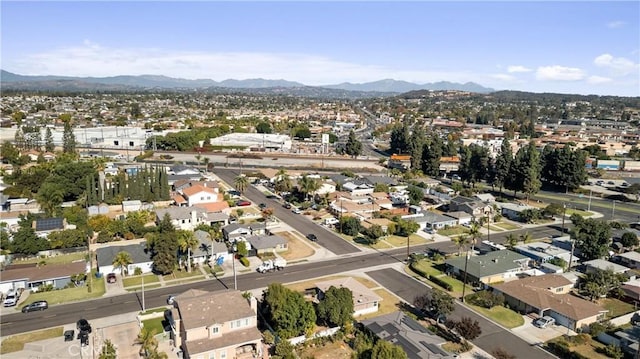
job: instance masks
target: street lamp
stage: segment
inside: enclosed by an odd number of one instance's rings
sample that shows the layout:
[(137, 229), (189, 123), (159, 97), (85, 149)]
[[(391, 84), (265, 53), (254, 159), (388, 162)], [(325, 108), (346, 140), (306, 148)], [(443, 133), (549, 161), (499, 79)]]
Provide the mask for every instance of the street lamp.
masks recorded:
[(467, 247), (467, 251), (465, 255), (465, 263), (464, 270), (463, 283), (462, 296), (461, 300), (464, 304), (465, 298), (465, 293), (467, 281), (467, 271), (469, 256), (469, 250)]

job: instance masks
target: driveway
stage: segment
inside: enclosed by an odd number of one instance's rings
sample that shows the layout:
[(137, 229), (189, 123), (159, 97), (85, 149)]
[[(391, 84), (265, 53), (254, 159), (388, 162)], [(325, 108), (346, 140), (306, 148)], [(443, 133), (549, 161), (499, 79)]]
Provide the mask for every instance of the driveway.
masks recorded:
[(96, 331), (96, 343), (101, 343), (96, 345), (96, 346), (100, 347), (104, 339), (110, 339), (117, 350), (118, 356), (119, 359), (138, 359), (140, 358), (139, 354), (140, 346), (135, 344), (135, 341), (140, 331), (140, 328), (137, 321), (114, 325), (102, 328), (98, 328)]
[[(534, 319), (528, 316), (523, 316), (525, 322), (522, 326), (512, 329), (512, 332), (524, 340), (533, 345), (542, 344), (557, 337), (567, 334), (567, 328), (562, 326), (553, 325), (543, 329), (537, 327), (532, 324)], [(570, 336), (576, 333), (569, 331)]]
[[(473, 340), (473, 344), (481, 348), (486, 352), (490, 352), (497, 348), (502, 348), (521, 359), (550, 359), (555, 357), (548, 353), (532, 345), (515, 335), (507, 329), (498, 325), (468, 309), (456, 301), (455, 311), (448, 317), (457, 320), (464, 316), (478, 321), (482, 329), (482, 333), (477, 339)], [(425, 284), (394, 269), (384, 269), (365, 272), (366, 274), (386, 288), (404, 300), (409, 303), (413, 303), (415, 296), (430, 290)]]

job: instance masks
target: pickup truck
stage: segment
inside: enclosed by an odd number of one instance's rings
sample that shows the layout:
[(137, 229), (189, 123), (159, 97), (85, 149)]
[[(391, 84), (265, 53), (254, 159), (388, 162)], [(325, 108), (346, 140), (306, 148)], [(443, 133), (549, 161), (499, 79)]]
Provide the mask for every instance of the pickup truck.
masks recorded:
[(280, 270), (285, 268), (287, 263), (286, 264), (286, 260), (281, 258), (276, 258), (278, 259), (268, 260), (263, 262), (257, 269), (258, 272), (263, 273)]

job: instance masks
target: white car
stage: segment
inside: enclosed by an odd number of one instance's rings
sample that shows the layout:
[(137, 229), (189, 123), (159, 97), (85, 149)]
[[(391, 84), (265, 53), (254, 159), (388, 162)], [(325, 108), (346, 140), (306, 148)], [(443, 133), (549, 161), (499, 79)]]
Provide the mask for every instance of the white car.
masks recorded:
[(550, 326), (555, 324), (555, 319), (551, 317), (547, 316), (545, 316), (534, 320), (533, 325), (539, 328), (546, 328)]
[(292, 212), (296, 214), (301, 214), (302, 212), (303, 211), (298, 208), (294, 208), (293, 210), (292, 208)]

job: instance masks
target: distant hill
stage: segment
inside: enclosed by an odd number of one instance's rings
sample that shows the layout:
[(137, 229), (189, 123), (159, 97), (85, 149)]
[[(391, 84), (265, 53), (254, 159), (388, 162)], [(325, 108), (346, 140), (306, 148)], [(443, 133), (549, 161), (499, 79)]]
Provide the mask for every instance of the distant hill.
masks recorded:
[[(41, 87), (38, 89), (44, 89), (52, 87), (57, 88), (60, 81), (72, 81), (78, 87), (84, 83), (86, 88), (91, 84), (112, 85), (110, 86), (121, 85), (127, 88), (154, 89), (203, 89), (215, 87), (238, 89), (285, 88), (293, 88), (310, 87), (301, 83), (286, 80), (252, 79), (239, 80), (229, 79), (219, 82), (208, 79), (201, 79), (193, 80), (154, 75), (99, 77), (39, 76), (30, 76), (15, 74), (1, 69), (0, 76), (0, 82), (8, 88), (15, 88), (26, 89), (30, 87)], [(363, 93), (401, 93), (418, 90), (457, 90), (481, 93), (487, 93), (495, 90), (474, 83), (468, 82), (464, 84), (448, 82), (441, 82), (425, 84), (418, 84), (390, 79), (378, 81), (358, 84), (344, 83), (335, 85), (315, 86), (327, 89), (347, 91), (357, 91)]]
[(494, 89), (485, 87), (472, 82), (468, 82), (463, 84), (444, 81), (434, 83), (418, 84), (405, 81), (401, 81), (390, 79), (386, 79), (378, 81), (358, 84), (348, 83), (343, 83), (335, 85), (331, 85), (321, 86), (326, 88), (347, 90), (354, 91), (368, 91), (383, 92), (402, 93), (421, 90), (430, 90), (434, 91), (441, 90), (455, 90), (479, 93), (487, 93), (495, 91)]

